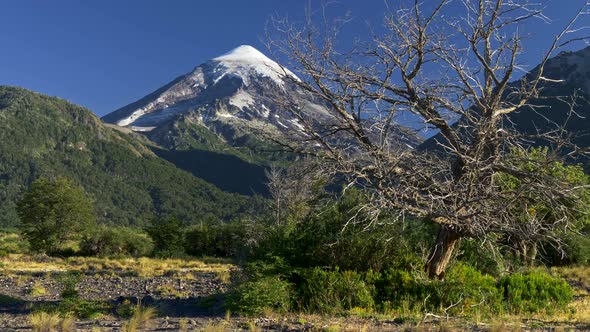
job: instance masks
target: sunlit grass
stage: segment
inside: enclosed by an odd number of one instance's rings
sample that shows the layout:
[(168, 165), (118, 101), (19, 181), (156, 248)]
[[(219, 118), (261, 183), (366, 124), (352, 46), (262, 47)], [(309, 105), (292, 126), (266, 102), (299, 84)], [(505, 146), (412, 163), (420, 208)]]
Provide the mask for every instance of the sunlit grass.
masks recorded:
[(151, 320), (156, 317), (156, 309), (149, 307), (145, 308), (138, 304), (134, 312), (132, 317), (126, 322), (122, 326), (122, 330), (125, 332), (133, 332), (138, 331), (146, 326), (149, 322)]
[(29, 318), (31, 325), (31, 330), (35, 332), (51, 332), (55, 331), (68, 332), (75, 330), (75, 321), (72, 316), (67, 316), (62, 318), (56, 313), (37, 312), (30, 315)]
[(189, 274), (195, 272), (212, 272), (221, 275), (227, 274), (233, 266), (227, 262), (214, 260), (208, 261), (197, 259), (173, 259), (141, 258), (121, 258), (117, 259), (88, 257), (71, 257), (66, 259), (45, 256), (41, 257), (21, 254), (10, 254), (5, 257), (0, 257), (0, 271), (7, 273), (20, 272), (18, 273), (59, 272), (72, 271), (96, 273), (105, 271), (126, 274), (130, 274), (142, 277), (147, 277), (180, 274)]

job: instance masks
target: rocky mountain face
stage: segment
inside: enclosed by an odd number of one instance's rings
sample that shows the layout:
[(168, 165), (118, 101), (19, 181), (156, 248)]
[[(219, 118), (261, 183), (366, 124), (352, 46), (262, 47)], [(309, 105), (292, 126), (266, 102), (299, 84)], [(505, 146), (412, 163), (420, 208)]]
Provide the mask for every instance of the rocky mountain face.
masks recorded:
[[(259, 162), (255, 156), (245, 156), (248, 152), (239, 149), (264, 146), (268, 144), (261, 133), (294, 133), (302, 131), (303, 127), (298, 118), (281, 106), (281, 101), (288, 100), (298, 106), (310, 118), (325, 125), (330, 122), (331, 116), (328, 108), (297, 84), (300, 79), (287, 69), (273, 61), (251, 46), (244, 45), (198, 66), (192, 72), (180, 77), (138, 101), (122, 108), (104, 117), (104, 121), (145, 133), (149, 138), (167, 149), (184, 150), (195, 148), (213, 151), (230, 151), (248, 161)], [(418, 142), (400, 132), (399, 139), (404, 141), (404, 145), (414, 145)]]
[(295, 117), (281, 108), (277, 101), (287, 97), (293, 99), (308, 112), (313, 112), (315, 118), (320, 119), (328, 116), (325, 108), (297, 86), (294, 82), (299, 79), (292, 73), (267, 57), (253, 47), (244, 45), (198, 66), (191, 72), (174, 80), (170, 83), (140, 100), (103, 117), (104, 121), (145, 133), (149, 138), (168, 149), (185, 149), (189, 147), (207, 148), (218, 151), (218, 146), (226, 144), (230, 147), (244, 147), (247, 135), (258, 129), (268, 132), (296, 131), (301, 129), (301, 125)]

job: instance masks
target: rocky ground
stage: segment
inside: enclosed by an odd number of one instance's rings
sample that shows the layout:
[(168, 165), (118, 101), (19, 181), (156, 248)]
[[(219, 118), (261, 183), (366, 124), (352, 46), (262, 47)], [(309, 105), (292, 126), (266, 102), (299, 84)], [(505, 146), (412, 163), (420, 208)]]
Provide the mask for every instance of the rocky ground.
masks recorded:
[[(80, 273), (75, 286), (80, 298), (107, 304), (108, 310), (95, 317), (76, 320), (71, 331), (124, 331), (123, 327), (129, 320), (129, 316), (121, 315), (118, 309), (124, 306), (132, 307), (139, 301), (142, 306), (156, 309), (157, 315), (137, 331), (335, 331), (448, 331), (461, 330), (484, 331), (533, 330), (584, 330), (588, 325), (552, 321), (550, 325), (535, 321), (517, 322), (506, 325), (502, 322), (491, 324), (473, 323), (433, 316), (422, 322), (367, 318), (354, 316), (340, 317), (327, 317), (303, 315), (278, 315), (270, 313), (264, 318), (250, 318), (230, 316), (223, 307), (223, 294), (227, 287), (227, 274), (203, 271), (185, 271), (165, 274), (154, 276), (143, 276), (123, 271), (85, 271)], [(0, 273), (0, 331), (30, 331), (32, 327), (30, 319), (32, 313), (45, 305), (51, 307), (61, 303), (67, 274), (62, 271), (22, 272), (6, 271)], [(587, 297), (583, 303), (590, 305)], [(585, 283), (580, 287), (587, 287)]]
[[(314, 318), (289, 317), (251, 318), (228, 317), (220, 304), (219, 294), (225, 291), (225, 285), (215, 273), (200, 272), (181, 277), (166, 276), (148, 277), (113, 275), (82, 275), (76, 287), (81, 298), (109, 303), (116, 307), (116, 304), (141, 302), (142, 306), (155, 308), (158, 314), (140, 331), (331, 331), (345, 330), (350, 331), (377, 331), (400, 330), (400, 322), (390, 321), (371, 321), (363, 319)], [(31, 331), (30, 315), (35, 306), (59, 303), (64, 284), (60, 280), (60, 273), (50, 273), (0, 274), (0, 331)], [(77, 320), (74, 325), (76, 331), (122, 331), (122, 326), (129, 319), (119, 317), (114, 313), (91, 319)]]

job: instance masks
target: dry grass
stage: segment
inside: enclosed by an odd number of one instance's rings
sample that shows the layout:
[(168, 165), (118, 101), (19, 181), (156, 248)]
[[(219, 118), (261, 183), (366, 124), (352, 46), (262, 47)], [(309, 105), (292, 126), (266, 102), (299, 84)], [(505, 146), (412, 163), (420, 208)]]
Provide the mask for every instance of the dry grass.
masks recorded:
[(42, 256), (35, 256), (20, 254), (11, 254), (0, 259), (1, 271), (8, 274), (17, 272), (21, 273), (56, 272), (74, 271), (94, 273), (101, 272), (108, 272), (127, 273), (143, 277), (147, 277), (179, 274), (186, 274), (198, 272), (213, 272), (219, 275), (229, 274), (230, 269), (234, 266), (228, 263), (215, 261), (207, 262), (200, 260), (170, 259), (140, 258), (126, 258), (116, 259), (89, 257), (72, 257), (64, 259), (60, 258)]
[(576, 286), (585, 288), (590, 290), (590, 267), (586, 266), (577, 266), (573, 267), (556, 267), (551, 269), (552, 272), (562, 276), (569, 281), (577, 284)]
[(204, 332), (225, 332), (228, 323), (225, 321), (209, 321), (204, 327), (202, 330)]
[(67, 316), (62, 319), (59, 325), (62, 332), (68, 332), (75, 331), (75, 321), (74, 317), (70, 316)]
[(138, 304), (135, 310), (133, 315), (129, 321), (125, 322), (122, 326), (122, 330), (125, 332), (133, 332), (138, 331), (142, 328), (146, 326), (149, 322), (151, 320), (156, 316), (156, 311), (154, 308), (148, 307), (145, 308)]
[(37, 332), (51, 332), (55, 331), (66, 332), (70, 332), (75, 331), (75, 320), (72, 316), (68, 316), (60, 318), (59, 314), (55, 313), (38, 312), (30, 315), (29, 319), (31, 324), (32, 331)]
[(61, 320), (58, 314), (52, 314), (44, 312), (37, 312), (39, 313), (34, 313), (30, 315), (29, 320), (30, 318), (31, 327), (32, 331), (37, 332), (49, 332), (56, 331), (59, 324)]
[(182, 332), (184, 332), (188, 331), (188, 320), (184, 318), (183, 318), (178, 321), (178, 330)]
[(29, 294), (33, 296), (43, 296), (47, 294), (47, 291), (45, 287), (39, 282), (35, 282), (35, 283), (29, 291)]

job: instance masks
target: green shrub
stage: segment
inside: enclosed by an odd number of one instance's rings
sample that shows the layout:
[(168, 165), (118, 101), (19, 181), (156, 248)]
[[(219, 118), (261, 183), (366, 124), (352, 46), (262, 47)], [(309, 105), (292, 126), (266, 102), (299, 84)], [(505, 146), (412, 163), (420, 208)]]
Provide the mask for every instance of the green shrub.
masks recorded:
[(581, 233), (568, 233), (564, 238), (565, 245), (562, 252), (556, 249), (550, 244), (543, 245), (543, 250), (540, 251), (541, 260), (548, 265), (553, 266), (578, 265), (590, 265), (590, 226), (587, 226)]
[(276, 276), (268, 276), (257, 280), (244, 282), (238, 285), (231, 293), (228, 300), (228, 306), (231, 311), (246, 315), (254, 316), (262, 314), (265, 309), (271, 309), (277, 312), (287, 312), (291, 307), (292, 284)]
[(500, 310), (502, 302), (502, 295), (496, 287), (496, 280), (491, 276), (482, 274), (474, 268), (461, 264), (457, 264), (448, 271), (444, 281), (429, 280), (420, 272), (412, 272), (402, 269), (389, 269), (383, 272), (376, 282), (376, 299), (382, 306), (386, 304), (389, 309), (397, 309), (409, 303), (419, 307), (419, 311), (439, 312), (446, 309), (448, 314), (465, 313), (469, 314), (476, 311), (483, 313), (494, 313)]
[(298, 287), (299, 295), (299, 306), (303, 309), (310, 312), (333, 313), (344, 310), (349, 310), (355, 307), (369, 308), (373, 308), (374, 304), (371, 285), (368, 285), (361, 274), (353, 271), (326, 270), (321, 268), (305, 269), (301, 273), (301, 282)]
[(53, 301), (45, 302), (39, 302), (33, 305), (32, 312), (38, 312), (57, 313), (63, 316), (74, 316), (83, 319), (95, 319), (111, 312), (112, 308), (110, 304), (102, 301), (98, 301), (86, 300), (76, 296), (64, 298), (62, 301), (52, 302)]
[(461, 262), (475, 268), (482, 273), (491, 275), (497, 277), (504, 271), (511, 262), (507, 262), (499, 249), (499, 246), (492, 241), (488, 241), (483, 244), (478, 239), (472, 239), (466, 238), (461, 240), (457, 259)]
[(549, 311), (565, 309), (567, 305), (573, 298), (573, 293), (572, 289), (566, 281), (562, 279), (554, 277), (546, 273), (537, 271), (524, 274), (517, 273), (506, 276), (500, 279), (498, 286), (504, 294), (506, 310), (517, 313), (532, 313), (547, 310)]
[(80, 244), (80, 251), (82, 255), (103, 257), (122, 256), (130, 256), (137, 257), (148, 256), (153, 250), (153, 243), (150, 237), (143, 233), (138, 229), (122, 227), (101, 227), (92, 234), (85, 237)]
[(73, 298), (77, 298), (78, 296), (77, 286), (81, 279), (82, 278), (80, 274), (73, 272), (65, 272), (67, 273), (59, 274), (56, 278), (58, 282), (62, 288), (61, 297), (64, 299)]
[(248, 242), (251, 238), (247, 231), (247, 225), (242, 222), (232, 222), (230, 223), (214, 223), (194, 226), (187, 230), (185, 237), (185, 250), (187, 254), (194, 256), (210, 256), (239, 258), (243, 257), (247, 249)]
[[(416, 305), (425, 305), (434, 301), (427, 302), (426, 300), (431, 298), (436, 289), (431, 287), (429, 283), (423, 279), (423, 277), (404, 269), (391, 268), (382, 272), (376, 283), (376, 296), (375, 300), (382, 306), (386, 306), (391, 309), (401, 308), (404, 304), (409, 303)], [(432, 307), (438, 309), (438, 303)], [(439, 294), (434, 294), (437, 299)]]
[(7, 231), (0, 232), (0, 257), (4, 257), (11, 253), (15, 253), (20, 254), (29, 252), (29, 242), (20, 236), (20, 234)]
[(185, 255), (184, 244), (184, 224), (174, 217), (161, 217), (155, 219), (152, 223), (146, 230), (146, 231), (153, 241), (154, 245), (154, 255), (158, 257), (176, 257)]
[(440, 305), (445, 308), (458, 303), (450, 312), (462, 312), (468, 314), (477, 311), (482, 312), (497, 313), (501, 310), (502, 304), (502, 294), (496, 286), (496, 281), (491, 275), (484, 275), (473, 267), (461, 264), (457, 264), (450, 269), (444, 278), (447, 280), (441, 283), (442, 291), (442, 296), (440, 301)]

